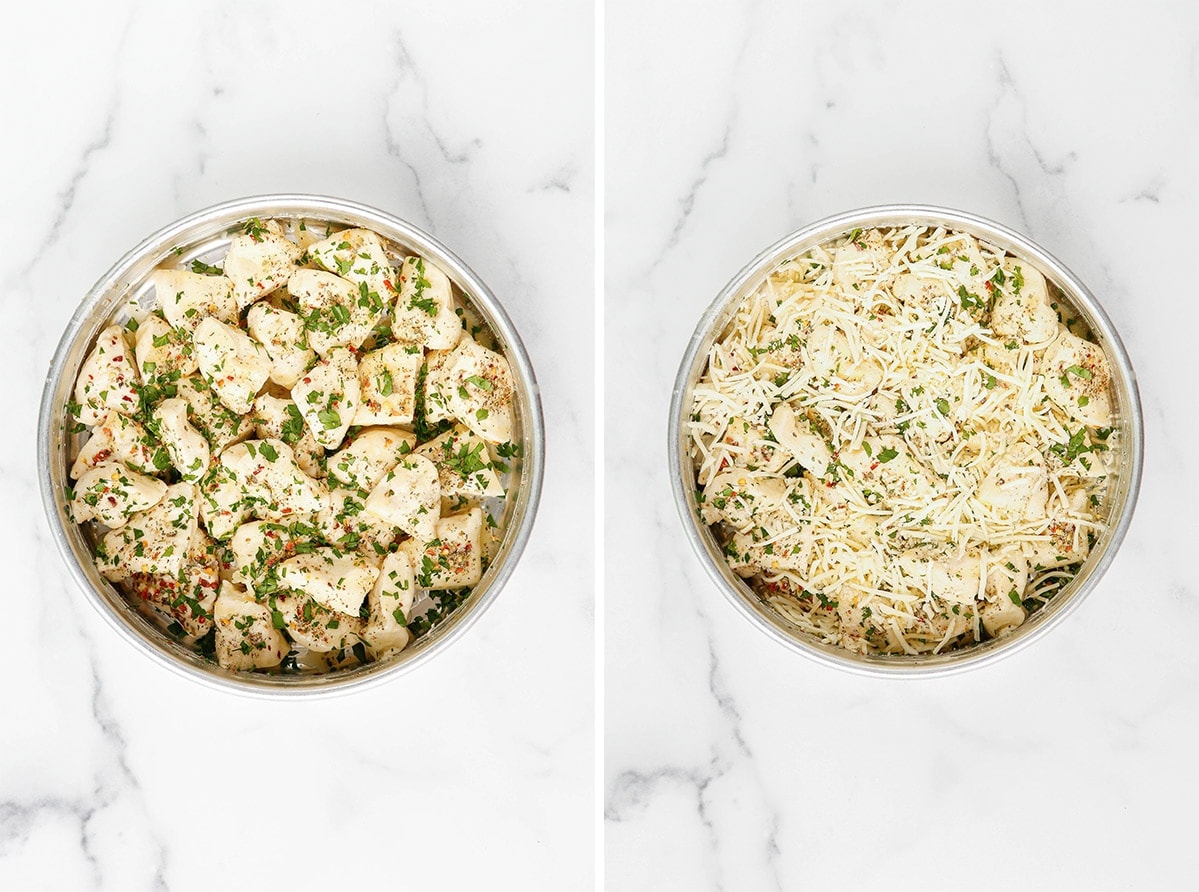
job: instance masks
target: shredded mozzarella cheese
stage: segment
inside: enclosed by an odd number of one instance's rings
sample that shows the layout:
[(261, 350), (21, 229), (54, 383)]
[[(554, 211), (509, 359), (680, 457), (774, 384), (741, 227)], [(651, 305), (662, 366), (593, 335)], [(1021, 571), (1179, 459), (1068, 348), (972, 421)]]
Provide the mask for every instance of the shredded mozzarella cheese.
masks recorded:
[[(1030, 265), (960, 231), (913, 226), (851, 233), (782, 263), (744, 300), (709, 351), (707, 366), (695, 387), (688, 428), (702, 519), (715, 527), (729, 563), (782, 616), (803, 632), (859, 653), (913, 654), (944, 651), (1010, 632), (1072, 579), (1105, 525), (1107, 484), (1120, 445), (1111, 414), (1110, 376), (1105, 356), (1054, 286)], [(1045, 340), (1047, 317), (1055, 319), (1053, 336)]]

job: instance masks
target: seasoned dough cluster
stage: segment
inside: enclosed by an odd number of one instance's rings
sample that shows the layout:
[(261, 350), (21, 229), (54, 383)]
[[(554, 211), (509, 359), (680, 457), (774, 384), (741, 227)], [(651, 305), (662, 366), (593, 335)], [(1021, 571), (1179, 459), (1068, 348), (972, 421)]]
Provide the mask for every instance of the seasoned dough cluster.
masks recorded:
[(780, 264), (740, 306), (712, 347), (690, 409), (689, 432), (702, 520), (714, 526), (728, 562), (775, 609), (804, 632), (859, 653), (913, 654), (943, 651), (1008, 634), (1039, 609), (1076, 573), (1105, 524), (1107, 485), (1119, 451), (1108, 359), (1080, 320), (1034, 267), (962, 232), (916, 226), (854, 232)]
[(96, 525), (96, 563), (102, 573), (167, 630), (231, 670), (326, 671), (396, 654), (460, 603), (483, 575), (505, 493), (506, 461), (516, 455), (512, 376), (504, 355), (488, 346), (444, 273), (424, 257), (391, 255), (380, 236), (363, 228), (313, 233), (303, 221), (250, 220), (236, 230), (222, 264), (158, 269), (151, 275), (155, 307), (102, 330), (83, 363), (67, 413), (70, 431), (89, 434), (73, 459), (68, 509), (74, 521)]

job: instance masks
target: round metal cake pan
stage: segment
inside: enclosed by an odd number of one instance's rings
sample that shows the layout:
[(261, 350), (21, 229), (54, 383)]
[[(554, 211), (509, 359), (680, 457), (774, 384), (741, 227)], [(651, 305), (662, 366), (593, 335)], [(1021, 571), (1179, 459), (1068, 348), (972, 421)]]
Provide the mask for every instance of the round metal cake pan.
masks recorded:
[[(428, 233), (392, 214), (355, 202), (310, 194), (276, 194), (242, 198), (201, 210), (163, 227), (131, 250), (94, 284), (70, 320), (51, 361), (41, 400), (37, 447), (41, 494), (52, 533), (73, 578), (92, 605), (119, 635), (155, 662), (192, 679), (218, 689), (274, 698), (313, 697), (367, 688), (424, 665), (464, 635), (494, 601), (509, 578), (529, 538), (540, 495), (544, 462), (544, 426), (537, 383), (529, 357), (513, 324), (495, 294), (456, 254)], [(141, 613), (95, 567), (92, 547), (83, 528), (72, 523), (65, 512), (65, 500), (72, 436), (66, 429), (66, 408), (80, 366), (99, 331), (121, 317), (122, 308), (151, 290), (147, 279), (155, 267), (208, 258), (223, 250), (244, 221), (252, 218), (306, 221), (306, 226), (359, 227), (373, 230), (398, 250), (430, 259), (447, 274), (474, 312), (486, 323), (509, 362), (516, 386), (516, 425), (520, 456), (514, 461), (501, 526), (505, 530), (488, 569), (467, 600), (432, 630), (391, 659), (321, 675), (228, 672), (168, 636)]]
[[(970, 213), (939, 207), (919, 205), (883, 205), (854, 210), (832, 216), (795, 231), (764, 250), (729, 281), (702, 316), (684, 354), (673, 389), (669, 422), (669, 470), (673, 493), (687, 537), (709, 575), (738, 612), (778, 644), (824, 665), (873, 676), (938, 676), (986, 665), (1033, 644), (1064, 620), (1099, 583), (1115, 556), (1132, 520), (1141, 478), (1143, 458), (1143, 419), (1135, 372), (1114, 325), (1091, 290), (1056, 257), (1027, 237), (1003, 225)], [(915, 656), (861, 655), (821, 641), (794, 626), (765, 603), (727, 564), (713, 531), (700, 519), (695, 493), (695, 473), (689, 453), (686, 424), (696, 383), (705, 370), (709, 349), (729, 323), (742, 301), (782, 262), (855, 229), (920, 225), (964, 231), (1038, 268), (1084, 319), (1111, 362), (1115, 425), (1121, 432), (1122, 451), (1109, 499), (1109, 525), (1074, 578), (1049, 603), (1011, 633), (963, 649)]]

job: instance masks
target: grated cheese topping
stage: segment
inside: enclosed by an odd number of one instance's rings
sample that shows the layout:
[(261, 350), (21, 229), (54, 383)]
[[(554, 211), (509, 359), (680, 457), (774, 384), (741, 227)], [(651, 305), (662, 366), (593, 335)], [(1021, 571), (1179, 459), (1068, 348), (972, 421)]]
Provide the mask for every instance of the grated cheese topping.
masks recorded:
[(852, 232), (780, 264), (740, 306), (709, 352), (707, 366), (695, 388), (688, 428), (701, 518), (715, 529), (729, 564), (776, 612), (804, 632), (857, 653), (917, 654), (963, 647), (1012, 632), (1074, 577), (1105, 525), (1108, 484), (1121, 438), (1113, 422), (1110, 369), (1106, 356), (1058, 290), (1035, 267), (965, 233), (920, 226)]

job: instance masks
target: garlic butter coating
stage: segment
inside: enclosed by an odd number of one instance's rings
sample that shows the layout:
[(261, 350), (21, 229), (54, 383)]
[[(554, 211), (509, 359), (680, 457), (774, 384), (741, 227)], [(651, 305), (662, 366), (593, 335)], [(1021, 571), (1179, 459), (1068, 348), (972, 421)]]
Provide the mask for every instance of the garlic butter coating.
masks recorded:
[(469, 598), (486, 570), (500, 536), (511, 460), (518, 457), (512, 377), (505, 356), (448, 277), (433, 261), (402, 250), (371, 230), (253, 218), (238, 226), (223, 256), (174, 265), (166, 261), (147, 278), (153, 300), (100, 332), (81, 365), (64, 421), (76, 439), (66, 500), (71, 519), (88, 527), (98, 569), (168, 633), (231, 671), (318, 673), (395, 656)]

